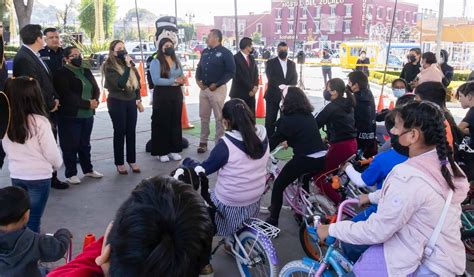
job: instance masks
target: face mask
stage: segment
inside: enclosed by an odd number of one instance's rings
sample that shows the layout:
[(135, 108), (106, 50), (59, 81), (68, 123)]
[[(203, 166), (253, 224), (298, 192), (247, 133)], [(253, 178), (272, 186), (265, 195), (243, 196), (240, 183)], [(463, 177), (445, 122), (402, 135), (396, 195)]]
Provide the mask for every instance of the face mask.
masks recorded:
[(395, 135), (390, 135), (391, 140), (391, 144), (395, 151), (396, 151), (400, 154), (408, 157), (409, 155), (409, 147), (407, 146), (402, 146), (399, 142), (399, 136)]
[(121, 51), (117, 51), (117, 58), (123, 60), (125, 60), (125, 56), (128, 54), (126, 50), (119, 50)]
[(416, 61), (416, 56), (412, 55), (410, 56), (409, 57), (410, 62), (412, 62), (412, 63)]
[(331, 94), (328, 90), (324, 90), (323, 92), (323, 96), (326, 101), (331, 101)]
[(405, 89), (395, 88), (393, 89), (392, 90), (393, 94), (396, 98), (400, 98), (402, 96), (406, 93)]
[(79, 67), (82, 65), (82, 57), (76, 57), (72, 59), (71, 59), (70, 63), (74, 66)]
[(164, 53), (164, 54), (168, 56), (172, 56), (175, 52), (174, 48), (172, 47), (167, 47), (169, 48), (165, 48)]
[(442, 56), (439, 61), (439, 64), (443, 64), (444, 63), (444, 59)]
[(288, 54), (288, 52), (286, 51), (279, 51), (278, 53), (278, 57), (283, 60), (287, 58)]

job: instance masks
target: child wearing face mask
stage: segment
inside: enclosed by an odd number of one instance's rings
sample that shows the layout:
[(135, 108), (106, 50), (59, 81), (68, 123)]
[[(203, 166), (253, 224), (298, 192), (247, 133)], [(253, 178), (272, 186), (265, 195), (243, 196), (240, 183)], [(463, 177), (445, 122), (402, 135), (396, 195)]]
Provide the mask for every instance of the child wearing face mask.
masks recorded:
[[(356, 141), (357, 132), (355, 125), (354, 114), (355, 100), (353, 95), (350, 91), (346, 89), (344, 81), (338, 78), (334, 78), (329, 80), (323, 93), (325, 101), (330, 101), (316, 116), (317, 125), (321, 128), (325, 126), (327, 134), (327, 140), (329, 144), (329, 148), (326, 157), (325, 166), (322, 172), (327, 172), (336, 168), (351, 156), (357, 152), (357, 139)], [(330, 199), (336, 203), (340, 202), (340, 196), (331, 186), (323, 180), (319, 180), (317, 184), (326, 194)], [(318, 179), (319, 175), (314, 178)]]
[(154, 84), (153, 99), (151, 152), (151, 156), (157, 156), (161, 162), (167, 162), (171, 159), (176, 161), (181, 159), (181, 155), (179, 154), (182, 150), (182, 137), (181, 118), (183, 98), (181, 87), (186, 82), (180, 62), (176, 55), (174, 50), (175, 42), (172, 37), (167, 37), (167, 33), (163, 33), (158, 39), (158, 52), (157, 56), (150, 64), (150, 74)]

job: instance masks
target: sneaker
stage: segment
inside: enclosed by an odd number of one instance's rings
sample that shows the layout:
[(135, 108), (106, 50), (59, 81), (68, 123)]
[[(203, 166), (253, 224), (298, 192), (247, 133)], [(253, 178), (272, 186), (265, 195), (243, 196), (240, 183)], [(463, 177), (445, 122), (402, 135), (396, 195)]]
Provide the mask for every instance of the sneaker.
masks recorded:
[(69, 184), (65, 183), (67, 182), (62, 182), (57, 179), (55, 180), (53, 180), (51, 184), (51, 187), (55, 189), (62, 190), (67, 189), (69, 188)]
[(171, 160), (176, 161), (178, 161), (182, 159), (181, 155), (177, 153), (170, 153), (168, 156)]
[(169, 157), (165, 155), (166, 156), (158, 156), (158, 159), (162, 162), (169, 162), (170, 161)]
[(104, 175), (94, 170), (93, 171), (88, 173), (84, 174), (84, 176), (94, 178), (102, 178)]
[(77, 177), (79, 176), (73, 176), (69, 178), (66, 178), (66, 182), (70, 184), (80, 184), (81, 182), (81, 180)]
[(211, 264), (209, 264), (205, 266), (201, 271), (199, 275), (199, 277), (213, 277), (214, 275), (214, 273), (213, 268)]

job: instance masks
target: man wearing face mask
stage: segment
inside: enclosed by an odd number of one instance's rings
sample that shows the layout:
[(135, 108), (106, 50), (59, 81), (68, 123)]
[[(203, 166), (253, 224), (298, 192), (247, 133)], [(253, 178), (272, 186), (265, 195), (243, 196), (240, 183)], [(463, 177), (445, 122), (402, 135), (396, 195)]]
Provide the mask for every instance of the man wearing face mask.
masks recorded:
[(64, 56), (65, 66), (56, 71), (53, 79), (55, 88), (62, 100), (62, 104), (58, 116), (58, 129), (59, 139), (64, 161), (66, 182), (77, 185), (82, 182), (78, 176), (76, 157), (78, 157), (84, 176), (92, 178), (100, 178), (104, 176), (93, 169), (91, 162), (91, 151), (90, 138), (93, 126), (95, 110), (99, 104), (98, 100), (100, 94), (100, 90), (94, 77), (90, 70), (82, 67), (82, 56), (80, 51), (75, 47), (68, 47), (64, 49)]
[(267, 131), (267, 135), (270, 139), (275, 131), (275, 123), (277, 119), (279, 110), (279, 105), (282, 100), (282, 92), (279, 86), (282, 85), (295, 86), (297, 83), (298, 77), (295, 63), (287, 58), (288, 54), (288, 46), (286, 42), (280, 42), (277, 47), (278, 57), (268, 60), (266, 64), (266, 74), (268, 81), (268, 87), (265, 93), (266, 107), (265, 127)]
[(249, 37), (244, 37), (240, 42), (240, 47), (241, 51), (234, 55), (234, 59), (236, 66), (236, 72), (231, 86), (230, 95), (231, 98), (237, 98), (241, 99), (245, 101), (249, 107), (251, 111), (255, 113), (255, 107), (256, 105), (255, 96), (258, 90), (258, 69), (253, 54), (254, 50), (252, 46), (252, 41)]
[[(420, 73), (420, 67), (421, 49), (419, 48), (411, 48), (407, 57), (409, 62), (405, 64), (401, 72), (400, 77), (400, 78), (405, 80), (408, 84), (415, 80), (416, 76)], [(408, 92), (412, 92), (413, 90), (411, 86), (408, 86), (407, 89)]]

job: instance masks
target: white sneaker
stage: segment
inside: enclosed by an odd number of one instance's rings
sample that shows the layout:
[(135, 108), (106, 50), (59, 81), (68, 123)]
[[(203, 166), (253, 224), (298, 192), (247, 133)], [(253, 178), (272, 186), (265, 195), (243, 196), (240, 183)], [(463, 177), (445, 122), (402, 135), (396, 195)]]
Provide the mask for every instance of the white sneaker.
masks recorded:
[(66, 182), (70, 184), (80, 184), (81, 182), (81, 181), (78, 176), (73, 176), (69, 178), (66, 178)]
[(93, 171), (88, 173), (84, 174), (84, 176), (94, 178), (102, 178), (104, 175), (94, 170)]
[(180, 154), (176, 153), (170, 153), (168, 156), (172, 159), (170, 160), (178, 161), (182, 159), (182, 156)]
[(158, 159), (162, 162), (169, 162), (170, 161), (169, 157), (165, 155), (166, 156), (159, 156)]

